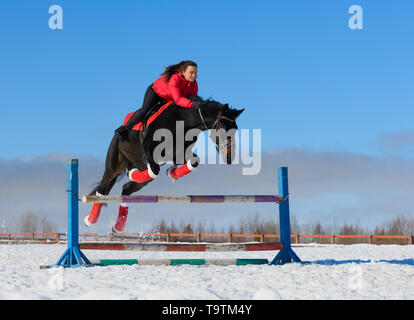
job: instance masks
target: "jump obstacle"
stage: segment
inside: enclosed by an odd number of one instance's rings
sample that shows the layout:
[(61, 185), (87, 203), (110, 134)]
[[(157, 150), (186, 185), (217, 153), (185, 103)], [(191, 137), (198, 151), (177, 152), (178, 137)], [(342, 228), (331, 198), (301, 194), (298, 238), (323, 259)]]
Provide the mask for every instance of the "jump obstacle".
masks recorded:
[[(54, 265), (40, 266), (41, 269), (60, 266), (67, 267), (97, 266), (127, 264), (150, 265), (180, 265), (184, 264), (195, 265), (232, 265), (265, 264), (277, 265), (294, 262), (302, 262), (291, 248), (290, 216), (289, 205), (288, 174), (288, 167), (282, 167), (278, 168), (278, 183), (280, 195), (193, 195), (179, 196), (157, 195), (153, 196), (143, 195), (117, 196), (82, 196), (82, 203), (108, 203), (112, 202), (133, 203), (155, 203), (159, 202), (178, 203), (240, 203), (244, 202), (267, 203), (274, 203), (279, 205), (280, 242), (262, 243), (222, 243), (216, 244), (184, 243), (130, 243), (108, 242), (89, 242), (79, 243), (79, 201), (78, 196), (79, 184), (77, 159), (70, 159), (67, 164), (67, 177), (68, 181), (67, 200), (68, 227), (67, 238), (67, 249)], [(90, 261), (80, 249), (103, 250), (159, 251), (247, 251), (280, 250), (270, 264), (267, 259), (147, 259), (106, 259)]]

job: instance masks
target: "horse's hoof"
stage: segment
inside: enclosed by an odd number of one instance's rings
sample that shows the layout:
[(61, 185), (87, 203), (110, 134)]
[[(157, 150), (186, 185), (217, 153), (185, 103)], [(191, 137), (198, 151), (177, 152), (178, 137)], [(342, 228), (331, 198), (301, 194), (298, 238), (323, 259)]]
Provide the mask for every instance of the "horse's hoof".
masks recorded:
[(91, 227), (93, 224), (88, 220), (89, 216), (86, 216), (84, 220), (84, 223), (86, 227)]
[(112, 228), (112, 232), (115, 233), (122, 233), (123, 230), (117, 230), (115, 229), (115, 225), (113, 225)]
[(176, 166), (172, 166), (170, 167), (166, 170), (166, 172), (167, 176), (171, 178), (172, 182), (176, 182), (178, 180), (172, 176), (171, 173), (172, 169), (174, 169), (178, 167)]

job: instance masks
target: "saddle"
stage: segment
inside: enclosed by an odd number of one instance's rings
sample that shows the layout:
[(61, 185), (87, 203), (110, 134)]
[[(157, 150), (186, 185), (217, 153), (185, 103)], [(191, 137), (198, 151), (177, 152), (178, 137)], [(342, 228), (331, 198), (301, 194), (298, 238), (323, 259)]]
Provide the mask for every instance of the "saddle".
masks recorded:
[[(154, 120), (174, 101), (169, 101), (162, 106), (156, 111), (151, 113), (145, 117), (142, 121), (134, 125), (131, 129), (132, 130), (140, 131), (142, 132), (147, 130), (147, 129)], [(134, 113), (133, 111), (126, 116), (124, 120), (123, 125), (125, 125), (130, 118)]]

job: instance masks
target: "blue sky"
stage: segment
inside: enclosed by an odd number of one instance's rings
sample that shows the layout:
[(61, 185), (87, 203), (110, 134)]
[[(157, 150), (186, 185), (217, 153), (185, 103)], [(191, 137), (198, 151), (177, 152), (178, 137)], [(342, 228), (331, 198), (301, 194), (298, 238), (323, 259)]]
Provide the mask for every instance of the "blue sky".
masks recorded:
[[(370, 1), (160, 1), (153, 2), (133, 1), (107, 1), (98, 3), (94, 1), (2, 1), (0, 5), (0, 89), (0, 103), (3, 114), (0, 121), (1, 157), (9, 159), (55, 152), (92, 155), (103, 158), (114, 129), (120, 125), (125, 115), (140, 106), (146, 88), (168, 65), (189, 58), (199, 64), (199, 95), (247, 109), (239, 119), (239, 128), (262, 128), (262, 149), (302, 147), (314, 150), (346, 151), (370, 154), (379, 154), (378, 137), (382, 134), (409, 134), (413, 131), (414, 93), (413, 69), (414, 44), (412, 40), (414, 3), (403, 0), (390, 2)], [(351, 30), (348, 26), (348, 7), (357, 3), (364, 9), (364, 30)], [(54, 4), (62, 5), (63, 13), (63, 30), (50, 30), (48, 8)], [(403, 156), (413, 156), (412, 147), (393, 150)]]
[[(396, 214), (412, 214), (414, 138), (414, 19), (414, 2), (405, 0), (387, 1), (370, 0), (210, 1), (76, 1), (11, 0), (0, 2), (0, 178), (0, 212), (3, 219), (15, 220), (15, 214), (30, 208), (57, 219), (61, 228), (65, 227), (65, 214), (55, 214), (65, 210), (66, 158), (80, 157), (81, 193), (87, 193), (99, 178), (110, 139), (127, 114), (141, 106), (145, 90), (168, 65), (187, 59), (195, 60), (199, 66), (198, 79), (200, 96), (214, 99), (245, 110), (238, 120), (239, 129), (262, 129), (263, 171), (255, 177), (240, 176), (240, 168), (234, 165), (229, 168), (204, 167), (173, 187), (164, 175), (144, 190), (150, 194), (174, 191), (208, 193), (229, 190), (242, 193), (263, 192), (275, 188), (272, 171), (279, 165), (289, 165), (293, 195), (292, 212), (302, 222), (320, 220), (330, 223), (360, 221), (371, 227)], [(356, 3), (363, 8), (363, 30), (350, 30), (348, 8)], [(51, 30), (48, 25), (50, 5), (60, 5), (63, 10), (63, 30)], [(107, 232), (116, 209), (99, 228)], [(183, 218), (193, 217), (191, 209), (179, 208)], [(237, 213), (250, 214), (255, 210), (236, 208)], [(204, 209), (204, 217), (208, 220), (213, 211)], [(121, 185), (117, 185), (112, 194), (119, 193)], [(222, 220), (234, 221), (234, 217), (228, 216)], [(89, 207), (82, 207), (82, 214), (86, 214)], [(148, 224), (153, 216), (145, 216)], [(161, 213), (154, 209), (154, 217)]]

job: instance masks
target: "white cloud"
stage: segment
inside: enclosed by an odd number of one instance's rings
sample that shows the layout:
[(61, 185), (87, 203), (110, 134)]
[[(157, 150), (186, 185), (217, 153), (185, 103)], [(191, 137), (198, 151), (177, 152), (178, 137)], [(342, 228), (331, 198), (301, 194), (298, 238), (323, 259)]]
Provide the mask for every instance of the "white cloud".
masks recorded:
[(401, 150), (409, 148), (414, 149), (414, 131), (400, 131), (402, 132), (387, 133), (383, 133), (377, 136), (377, 142), (381, 149), (389, 151)]

